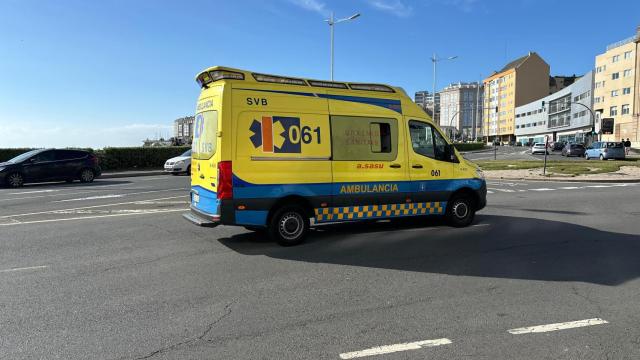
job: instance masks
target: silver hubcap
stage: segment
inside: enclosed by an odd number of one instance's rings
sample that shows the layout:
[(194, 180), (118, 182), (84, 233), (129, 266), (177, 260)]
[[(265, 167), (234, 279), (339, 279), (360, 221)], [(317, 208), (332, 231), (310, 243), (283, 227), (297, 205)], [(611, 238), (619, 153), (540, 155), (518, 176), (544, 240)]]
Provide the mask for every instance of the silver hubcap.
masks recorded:
[(87, 170), (83, 171), (81, 176), (84, 181), (88, 181), (92, 180), (93, 176), (93, 173), (91, 171)]
[(295, 239), (301, 235), (304, 229), (303, 220), (300, 215), (294, 212), (286, 213), (281, 219), (279, 223), (279, 233), (284, 239), (291, 240)]
[(12, 186), (19, 186), (21, 183), (21, 179), (20, 175), (16, 174), (14, 174), (10, 176), (9, 181)]
[(454, 205), (453, 209), (453, 213), (457, 218), (461, 219), (465, 218), (468, 214), (469, 210), (467, 204), (463, 202), (458, 202)]

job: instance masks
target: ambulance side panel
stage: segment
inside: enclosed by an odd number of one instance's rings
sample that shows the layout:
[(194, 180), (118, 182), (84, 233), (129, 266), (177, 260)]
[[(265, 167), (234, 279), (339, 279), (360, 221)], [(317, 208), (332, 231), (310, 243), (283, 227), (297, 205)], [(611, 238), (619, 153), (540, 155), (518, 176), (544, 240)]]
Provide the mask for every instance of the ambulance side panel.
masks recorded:
[(318, 208), (331, 201), (331, 138), (327, 100), (317, 96), (318, 92), (303, 86), (290, 86), (282, 87), (272, 84), (236, 84), (233, 90), (232, 108), (235, 137), (233, 168), (234, 178), (233, 183), (234, 189), (235, 223), (241, 225), (263, 226), (267, 224), (269, 210), (280, 201), (286, 200), (299, 202), (309, 209)]

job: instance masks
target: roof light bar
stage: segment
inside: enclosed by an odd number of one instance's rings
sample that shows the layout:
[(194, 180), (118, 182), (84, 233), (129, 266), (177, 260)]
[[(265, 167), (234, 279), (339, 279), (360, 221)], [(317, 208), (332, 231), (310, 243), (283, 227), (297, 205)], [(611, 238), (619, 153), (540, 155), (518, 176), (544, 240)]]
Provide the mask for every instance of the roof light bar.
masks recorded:
[(216, 81), (224, 79), (243, 80), (244, 80), (244, 74), (242, 73), (234, 72), (226, 70), (213, 70), (215, 71), (210, 71), (209, 73), (212, 79), (212, 81)]
[(350, 82), (349, 87), (354, 90), (359, 90), (374, 91), (383, 92), (394, 93), (395, 91), (390, 87), (385, 85), (377, 84), (355, 84), (351, 83)]
[(348, 89), (347, 85), (343, 83), (342, 83), (323, 81), (310, 80), (308, 81), (311, 86), (322, 87), (330, 88), (343, 89)]
[(252, 75), (256, 81), (261, 82), (265, 82), (283, 84), (295, 85), (308, 86), (308, 85), (305, 81), (301, 79), (285, 77), (270, 75), (256, 73), (252, 73)]

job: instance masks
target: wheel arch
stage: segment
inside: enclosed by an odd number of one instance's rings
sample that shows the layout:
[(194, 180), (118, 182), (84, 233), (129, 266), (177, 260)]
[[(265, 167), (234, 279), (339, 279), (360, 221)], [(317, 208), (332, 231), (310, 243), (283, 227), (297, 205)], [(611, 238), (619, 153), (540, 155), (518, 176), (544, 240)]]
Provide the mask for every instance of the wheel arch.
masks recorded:
[(313, 207), (308, 199), (301, 195), (291, 194), (278, 199), (270, 208), (268, 213), (267, 220), (267, 224), (270, 222), (273, 215), (277, 210), (284, 206), (289, 205), (296, 205), (301, 206), (304, 210), (306, 215), (310, 218), (315, 216)]
[(481, 200), (477, 191), (469, 187), (465, 186), (454, 191), (449, 197), (447, 207), (449, 206), (449, 202), (450, 204), (452, 199), (458, 196), (467, 196), (472, 199), (474, 205), (474, 209), (477, 210), (478, 206), (479, 203), (480, 205)]

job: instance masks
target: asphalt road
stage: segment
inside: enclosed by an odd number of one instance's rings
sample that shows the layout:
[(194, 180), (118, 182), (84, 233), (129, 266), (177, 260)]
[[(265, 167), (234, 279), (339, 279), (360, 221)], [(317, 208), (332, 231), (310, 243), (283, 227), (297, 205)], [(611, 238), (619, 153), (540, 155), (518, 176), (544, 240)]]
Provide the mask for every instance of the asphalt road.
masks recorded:
[(489, 181), (488, 207), (480, 212), (474, 225), (463, 229), (445, 227), (437, 219), (327, 225), (317, 228), (301, 247), (282, 248), (259, 235), (236, 227), (198, 228), (183, 220), (179, 214), (187, 208), (188, 177), (159, 176), (96, 181), (89, 185), (47, 184), (0, 190), (0, 359), (329, 359), (352, 358), (375, 359), (627, 359), (640, 357), (640, 260), (640, 184), (614, 184)]
[[(530, 147), (502, 146), (498, 146), (481, 151), (471, 152), (464, 154), (465, 158), (475, 161), (480, 160), (537, 160), (544, 161), (544, 154), (538, 154), (532, 155), (530, 151)], [(584, 160), (584, 157), (565, 157), (561, 155), (561, 151), (550, 151), (547, 160)]]

